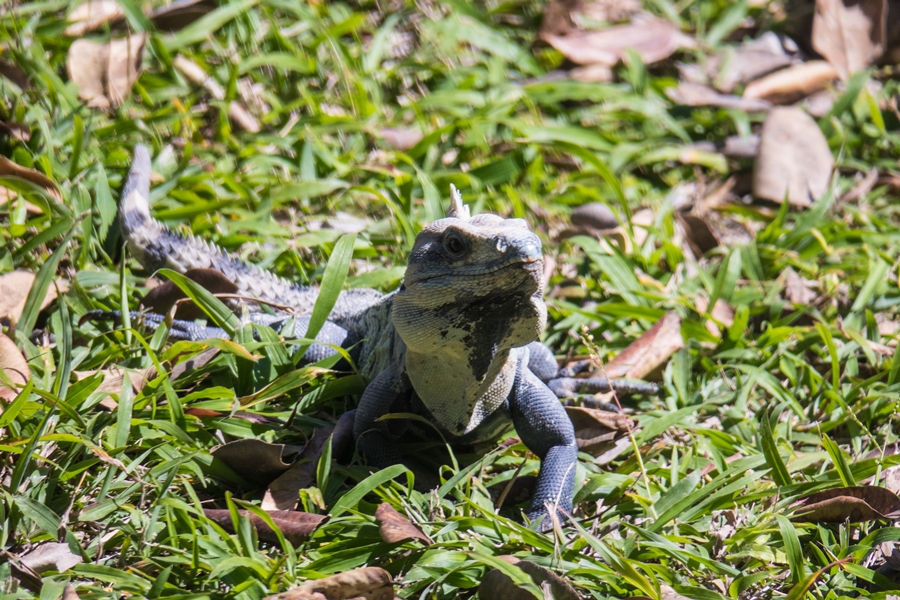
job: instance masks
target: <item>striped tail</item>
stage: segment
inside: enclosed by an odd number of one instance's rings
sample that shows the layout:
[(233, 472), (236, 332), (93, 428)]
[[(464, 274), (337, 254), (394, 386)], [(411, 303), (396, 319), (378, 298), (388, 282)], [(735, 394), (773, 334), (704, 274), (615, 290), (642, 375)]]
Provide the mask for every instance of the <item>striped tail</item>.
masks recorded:
[(122, 195), (120, 210), (120, 222), (128, 250), (146, 270), (155, 271), (162, 268), (169, 268), (182, 273), (193, 268), (212, 268), (220, 271), (237, 286), (240, 294), (288, 306), (299, 315), (311, 313), (318, 292), (318, 288), (297, 286), (269, 272), (230, 256), (217, 246), (188, 235), (182, 235), (171, 230), (151, 217), (149, 207), (151, 161), (148, 149), (141, 144), (135, 147), (133, 162)]

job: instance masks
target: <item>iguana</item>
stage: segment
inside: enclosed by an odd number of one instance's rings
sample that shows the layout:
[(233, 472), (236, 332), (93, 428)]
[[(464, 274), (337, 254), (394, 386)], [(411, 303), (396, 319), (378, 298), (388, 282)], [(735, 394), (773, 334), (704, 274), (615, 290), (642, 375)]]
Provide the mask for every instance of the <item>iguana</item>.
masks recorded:
[[(557, 365), (551, 350), (536, 341), (545, 327), (547, 312), (543, 299), (543, 259), (541, 242), (523, 219), (505, 219), (493, 214), (471, 215), (454, 188), (446, 217), (426, 225), (416, 237), (402, 285), (388, 295), (368, 289), (342, 291), (306, 360), (315, 360), (332, 350), (327, 344), (355, 348), (354, 358), (362, 375), (371, 381), (359, 400), (354, 430), (359, 455), (371, 466), (383, 468), (403, 461), (396, 444), (411, 423), (379, 420), (390, 412), (419, 414), (433, 424), (449, 443), (466, 445), (495, 440), (513, 426), (523, 443), (542, 460), (529, 513), (531, 520), (545, 518), (550, 510), (571, 512), (578, 450), (572, 424), (548, 382), (557, 375)], [(150, 272), (165, 267), (182, 272), (194, 268), (215, 268), (236, 284), (241, 294), (289, 306), (292, 317), (261, 315), (262, 321), (277, 327), (293, 321), (295, 330), (281, 333), (304, 336), (318, 289), (296, 285), (230, 256), (216, 246), (174, 232), (151, 217), (149, 203), (151, 163), (148, 149), (138, 145), (121, 198), (120, 221), (128, 250)], [(220, 330), (177, 320), (172, 329), (176, 337), (199, 339), (225, 334)], [(563, 396), (574, 389), (570, 380), (554, 381)], [(610, 387), (603, 379), (589, 384), (594, 391)], [(150, 316), (150, 322), (158, 324), (162, 316)]]

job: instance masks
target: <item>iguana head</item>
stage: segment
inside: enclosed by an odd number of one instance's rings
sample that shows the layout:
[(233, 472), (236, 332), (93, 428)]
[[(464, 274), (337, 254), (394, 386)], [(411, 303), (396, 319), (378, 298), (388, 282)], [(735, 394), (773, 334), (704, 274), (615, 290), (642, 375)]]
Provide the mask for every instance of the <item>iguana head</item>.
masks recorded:
[(456, 196), (447, 217), (427, 225), (419, 234), (410, 257), (403, 285), (394, 298), (392, 316), (397, 331), (410, 350), (417, 353), (446, 355), (450, 359), (467, 359), (475, 380), (483, 380), (498, 352), (525, 345), (537, 339), (546, 322), (546, 309), (543, 299), (543, 267), (541, 243), (523, 219), (506, 219), (489, 213), (470, 217)]

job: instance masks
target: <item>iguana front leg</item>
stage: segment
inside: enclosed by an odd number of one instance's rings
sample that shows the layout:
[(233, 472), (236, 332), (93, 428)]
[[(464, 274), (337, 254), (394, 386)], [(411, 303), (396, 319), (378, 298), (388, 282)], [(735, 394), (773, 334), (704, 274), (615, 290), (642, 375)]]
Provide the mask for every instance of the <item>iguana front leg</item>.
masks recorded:
[(356, 413), (354, 427), (354, 435), (359, 453), (369, 465), (381, 469), (404, 462), (392, 438), (388, 434), (389, 430), (397, 431), (397, 421), (377, 421), (383, 416), (395, 411), (394, 404), (411, 393), (412, 388), (407, 378), (401, 376), (395, 363), (380, 373), (368, 386), (361, 397)]
[(571, 513), (574, 491), (574, 482), (577, 463), (577, 448), (573, 425), (560, 402), (545, 384), (525, 364), (521, 363), (509, 401), (514, 426), (522, 442), (542, 460), (540, 470), (528, 517), (533, 520), (544, 518), (540, 528), (547, 529), (552, 525), (548, 518), (547, 505), (554, 506), (566, 513)]

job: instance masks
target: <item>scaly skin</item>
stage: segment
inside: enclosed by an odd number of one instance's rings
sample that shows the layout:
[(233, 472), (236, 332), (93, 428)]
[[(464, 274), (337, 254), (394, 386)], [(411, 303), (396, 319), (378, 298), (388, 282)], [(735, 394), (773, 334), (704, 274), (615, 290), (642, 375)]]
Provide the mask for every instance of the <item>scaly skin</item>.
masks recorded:
[[(388, 413), (408, 412), (424, 416), (451, 443), (472, 444), (494, 440), (512, 427), (542, 462), (529, 515), (548, 527), (547, 510), (571, 512), (577, 452), (573, 427), (561, 404), (544, 382), (556, 373), (552, 353), (536, 342), (546, 323), (546, 307), (543, 301), (541, 242), (524, 221), (487, 214), (470, 217), (456, 192), (447, 217), (427, 225), (417, 237), (402, 287), (387, 296), (372, 290), (343, 291), (318, 340), (341, 345), (362, 340), (357, 358), (362, 373), (372, 381), (360, 399), (354, 432), (360, 454), (370, 465), (381, 468), (402, 462), (396, 442), (408, 432), (410, 423), (378, 420)], [(298, 335), (304, 331), (318, 291), (316, 287), (301, 287), (233, 258), (213, 245), (172, 232), (149, 215), (150, 158), (147, 149), (138, 145), (119, 213), (129, 252), (148, 269), (170, 268), (182, 272), (191, 268), (217, 268), (238, 285), (240, 293), (289, 306), (298, 317)], [(188, 324), (186, 337), (222, 334), (209, 328), (194, 331)]]

